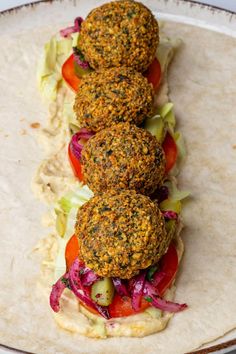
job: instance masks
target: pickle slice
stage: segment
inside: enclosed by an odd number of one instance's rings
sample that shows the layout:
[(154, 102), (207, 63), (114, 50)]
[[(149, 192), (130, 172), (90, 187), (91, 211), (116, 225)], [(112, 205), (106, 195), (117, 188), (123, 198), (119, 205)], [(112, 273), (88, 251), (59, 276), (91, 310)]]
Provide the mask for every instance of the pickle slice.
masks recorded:
[(106, 277), (100, 280), (99, 280), (92, 285), (91, 292), (91, 297), (93, 301), (102, 306), (107, 306), (111, 304), (113, 300), (114, 294), (114, 286), (112, 281), (111, 278)]

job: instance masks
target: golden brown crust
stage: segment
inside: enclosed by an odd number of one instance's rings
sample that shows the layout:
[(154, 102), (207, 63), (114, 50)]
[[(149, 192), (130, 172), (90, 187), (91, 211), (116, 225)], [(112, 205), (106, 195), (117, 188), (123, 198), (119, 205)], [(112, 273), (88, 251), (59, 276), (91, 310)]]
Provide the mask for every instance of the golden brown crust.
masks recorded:
[(82, 25), (80, 36), (80, 43), (81, 49), (86, 59), (94, 69), (105, 67), (130, 66), (137, 70), (142, 72), (146, 70), (154, 58), (159, 40), (158, 24), (151, 11), (142, 4), (138, 2), (126, 0), (114, 1), (103, 5), (91, 11)]
[(123, 190), (119, 191), (110, 190), (98, 196), (95, 196), (82, 206), (78, 213), (75, 233), (79, 239), (80, 257), (87, 266), (100, 276), (117, 277), (128, 279), (137, 274), (142, 269), (144, 269), (157, 262), (167, 249), (169, 241), (166, 236), (165, 223), (161, 212), (156, 205), (151, 199), (145, 196), (138, 194), (134, 191)]
[(131, 68), (119, 67), (120, 68), (102, 69), (98, 72), (93, 72), (84, 76), (76, 96), (74, 108), (80, 126), (96, 132), (122, 122), (129, 122), (138, 125), (140, 125), (146, 117), (150, 117), (153, 112), (153, 102), (154, 92), (152, 87), (144, 76)]
[(83, 174), (85, 183), (96, 193), (112, 188), (120, 188), (133, 189), (142, 194), (151, 195), (161, 183), (163, 179), (165, 167), (165, 158), (163, 150), (156, 138), (147, 131), (127, 123), (121, 123), (117, 125), (99, 132), (87, 142), (82, 151)]

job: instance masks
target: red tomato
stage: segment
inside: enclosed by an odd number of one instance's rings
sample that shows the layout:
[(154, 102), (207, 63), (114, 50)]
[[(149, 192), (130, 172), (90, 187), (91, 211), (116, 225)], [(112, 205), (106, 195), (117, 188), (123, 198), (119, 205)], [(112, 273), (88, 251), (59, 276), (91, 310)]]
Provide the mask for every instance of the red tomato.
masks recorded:
[(75, 157), (72, 151), (70, 144), (69, 143), (68, 150), (68, 155), (71, 167), (74, 173), (75, 177), (76, 177), (81, 181), (83, 181), (83, 177), (81, 164), (79, 160)]
[(159, 86), (161, 82), (161, 67), (159, 62), (157, 58), (154, 58), (153, 62), (152, 62), (148, 68), (143, 74), (148, 80), (150, 84), (151, 82), (153, 85), (154, 90), (156, 91)]
[(178, 257), (176, 249), (173, 243), (171, 243), (166, 254), (161, 258), (160, 265), (160, 271), (165, 273), (165, 277), (161, 280), (157, 287), (158, 291), (159, 291), (160, 295), (163, 295), (167, 289), (171, 284), (177, 272), (178, 266)]
[[(121, 297), (120, 295), (116, 294), (111, 305), (109, 307), (109, 312), (112, 318), (120, 317), (131, 316), (129, 315), (137, 314), (137, 312), (133, 310), (131, 303), (131, 298), (127, 297)], [(143, 312), (144, 310), (150, 306), (150, 304), (142, 298), (142, 299), (139, 312)]]
[(73, 91), (77, 92), (79, 87), (80, 79), (76, 75), (74, 69), (74, 56), (72, 53), (71, 55), (64, 63), (62, 67), (62, 76), (65, 81), (70, 87)]
[(163, 143), (162, 146), (165, 153), (166, 162), (166, 166), (165, 170), (166, 174), (172, 169), (176, 162), (177, 158), (177, 153), (178, 153), (176, 144), (172, 136), (167, 132)]
[(65, 254), (66, 266), (67, 270), (69, 269), (75, 260), (79, 253), (79, 246), (77, 237), (74, 234), (69, 240), (67, 243), (65, 250)]

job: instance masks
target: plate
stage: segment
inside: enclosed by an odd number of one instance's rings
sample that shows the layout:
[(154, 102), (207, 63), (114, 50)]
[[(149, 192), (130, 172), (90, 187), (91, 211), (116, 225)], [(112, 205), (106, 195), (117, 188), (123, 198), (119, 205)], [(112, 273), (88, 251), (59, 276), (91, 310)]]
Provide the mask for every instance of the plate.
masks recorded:
[[(38, 110), (40, 99), (34, 79), (37, 60), (44, 44), (52, 34), (71, 22), (76, 15), (85, 16), (89, 10), (102, 2), (89, 0), (85, 2), (79, 1), (50, 1), (22, 7), (1, 13), (0, 32), (0, 41), (6, 39), (6, 47), (2, 46), (2, 54), (5, 59), (0, 71), (10, 75), (2, 75), (2, 90), (4, 97), (1, 107), (1, 136), (0, 148), (2, 160), (0, 174), (1, 180), (0, 195), (2, 200), (8, 200), (2, 211), (6, 211), (2, 228), (4, 249), (12, 248), (10, 253), (0, 252), (1, 266), (9, 275), (0, 304), (1, 313), (0, 328), (2, 347), (6, 346), (34, 352), (53, 353), (60, 350), (65, 353), (68, 349), (63, 343), (63, 337), (69, 340), (68, 334), (60, 334), (52, 320), (46, 299), (42, 299), (39, 293), (32, 299), (29, 295), (35, 291), (35, 280), (39, 271), (39, 261), (35, 261), (31, 252), (38, 240), (46, 233), (40, 225), (40, 217), (46, 210), (31, 194), (29, 187), (32, 176), (43, 155), (39, 149), (33, 123), (37, 122), (43, 124), (47, 115), (45, 106)], [(232, 104), (236, 87), (232, 79), (236, 74), (236, 67), (234, 59), (236, 55), (236, 14), (190, 1), (170, 0), (157, 1), (148, 0), (144, 2), (158, 18), (167, 21), (165, 30), (169, 35), (180, 37), (184, 43), (176, 55), (169, 74), (170, 94), (173, 101), (181, 130), (185, 136), (189, 150), (188, 160), (179, 179), (184, 188), (190, 187), (198, 207), (197, 195), (203, 194), (197, 182), (197, 178), (207, 182), (201, 188), (211, 196), (212, 191), (206, 188), (209, 182), (215, 193), (224, 194), (228, 197), (223, 209), (235, 208), (235, 189), (228, 191), (224, 184), (226, 177), (234, 185), (235, 168), (228, 170), (227, 166), (235, 159), (236, 127), (227, 125), (227, 121), (232, 121), (233, 112), (228, 109)], [(186, 255), (178, 281), (180, 285), (186, 281), (185, 274), (192, 271), (193, 283), (189, 285), (189, 294), (183, 294), (177, 286), (177, 299), (183, 299), (190, 304), (190, 312), (195, 310), (191, 305), (192, 286), (196, 286), (198, 291), (204, 291), (207, 279), (201, 279), (200, 270), (214, 254), (214, 244), (210, 244), (210, 239), (198, 250), (202, 264), (195, 264), (191, 270), (184, 269), (184, 265), (188, 258), (188, 249), (193, 249), (196, 238), (207, 232), (216, 232), (218, 238), (216, 225), (221, 219), (218, 215), (221, 211), (222, 220), (230, 222), (220, 207), (213, 204), (211, 217), (215, 227), (198, 223), (199, 229), (191, 229), (192, 215), (188, 215), (187, 206), (184, 211), (186, 230), (183, 234), (186, 246)], [(214, 327), (214, 317), (218, 313), (210, 313), (210, 322), (204, 319), (204, 323), (191, 323), (189, 335), (204, 328), (211, 334), (206, 338), (202, 332), (198, 342), (193, 335), (181, 350), (187, 352), (218, 339), (220, 346), (203, 349), (202, 354), (225, 348), (233, 349), (235, 332), (231, 332), (236, 326), (233, 315), (236, 311), (235, 295), (228, 290), (227, 295), (232, 299), (231, 306), (225, 305), (216, 298), (208, 301), (219, 301), (219, 308), (223, 305), (226, 316), (231, 317), (222, 328)], [(141, 340), (120, 338), (118, 352), (132, 349), (137, 353), (154, 353), (156, 349), (151, 343), (153, 337), (148, 337)], [(175, 328), (183, 330), (167, 339), (178, 347), (184, 328), (180, 326), (186, 315), (182, 313), (175, 317), (166, 331), (158, 335), (160, 339)], [(199, 157), (194, 148), (198, 143), (198, 139), (202, 139), (201, 159), (203, 164), (198, 176), (192, 176), (190, 162)], [(223, 138), (225, 144), (219, 152), (224, 157), (225, 171), (217, 171), (214, 161), (218, 157), (216, 149), (218, 136), (220, 144)], [(79, 339), (83, 353), (97, 352), (95, 341)], [(235, 269), (235, 255), (233, 249), (231, 254), (225, 254), (222, 240), (222, 262), (230, 259), (231, 266), (225, 270)], [(21, 42), (18, 57), (9, 55), (11, 46), (18, 37)], [(178, 71), (179, 63), (187, 57), (192, 64)], [(185, 133), (189, 130), (189, 126), (196, 130), (196, 135), (189, 138)], [(19, 69), (21, 65), (28, 66), (27, 78)], [(102, 351), (106, 353), (106, 343), (113, 344), (112, 339), (102, 342)], [(12, 286), (16, 287), (15, 298), (9, 301)], [(212, 132), (208, 131), (208, 115), (215, 121), (210, 124)], [(212, 165), (208, 160), (204, 160), (204, 148), (207, 155), (212, 157)], [(224, 336), (227, 332), (232, 340), (224, 344)], [(189, 119), (181, 120), (186, 114), (186, 110), (192, 111)], [(34, 44), (30, 40), (29, 33), (39, 33), (34, 38)], [(20, 239), (21, 247), (14, 247), (11, 242), (17, 238), (17, 246)], [(225, 119), (225, 131), (219, 122)], [(47, 327), (37, 326), (37, 319)], [(230, 231), (235, 231), (235, 225), (233, 220)], [(212, 141), (205, 141), (212, 133)], [(167, 353), (164, 347), (158, 352)], [(47, 341), (48, 332), (52, 339)], [(192, 95), (184, 95), (191, 90)], [(26, 274), (30, 267), (30, 277)], [(15, 84), (21, 81), (22, 87)], [(189, 232), (192, 237), (187, 239)], [(21, 317), (16, 316), (21, 311)], [(200, 217), (204, 217), (199, 210)], [(10, 302), (10, 306), (3, 305)], [(74, 346), (76, 342), (73, 336)]]

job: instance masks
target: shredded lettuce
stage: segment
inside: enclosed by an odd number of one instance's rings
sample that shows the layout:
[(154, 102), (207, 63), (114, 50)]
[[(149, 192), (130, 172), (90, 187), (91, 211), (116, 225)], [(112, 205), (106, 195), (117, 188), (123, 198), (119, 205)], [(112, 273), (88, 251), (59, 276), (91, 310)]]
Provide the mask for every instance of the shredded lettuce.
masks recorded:
[(180, 191), (177, 186), (175, 179), (176, 178), (171, 178), (166, 181), (165, 180), (164, 186), (165, 184), (168, 188), (169, 193), (169, 197), (170, 199), (180, 201), (186, 198), (190, 195), (190, 192), (188, 191)]
[(167, 127), (170, 132), (172, 133), (174, 132), (175, 124), (176, 126), (176, 121), (173, 109), (174, 106), (172, 102), (169, 102), (159, 108), (158, 111), (159, 114), (162, 118), (165, 125), (166, 124)]
[(50, 41), (45, 44), (43, 56), (40, 61), (37, 70), (37, 80), (39, 89), (41, 93), (44, 98), (50, 101), (55, 101), (57, 96), (58, 89), (62, 83), (61, 68), (64, 62), (72, 52), (72, 38), (67, 38), (57, 39), (56, 36), (53, 36)]
[(180, 214), (182, 208), (181, 203), (179, 200), (176, 200), (169, 198), (161, 202), (159, 206), (161, 211), (173, 211), (178, 214)]
[(63, 106), (63, 116), (64, 120), (66, 120), (69, 126), (70, 131), (72, 135), (78, 132), (80, 129), (75, 113), (73, 109), (73, 103), (74, 99), (70, 96), (73, 95), (68, 93), (65, 98), (65, 100)]
[(82, 185), (81, 183), (77, 182), (73, 189), (64, 196), (58, 202), (59, 207), (68, 215), (72, 208), (78, 208), (80, 207), (93, 196), (93, 192), (89, 189), (87, 185)]
[(164, 36), (160, 36), (160, 42), (158, 46), (157, 53), (157, 57), (159, 62), (161, 66), (162, 72), (165, 72), (173, 56), (175, 51), (179, 46), (182, 42), (180, 39), (172, 39), (168, 37)]
[(149, 131), (152, 135), (156, 137), (156, 138), (161, 144), (163, 141), (163, 139), (165, 135), (165, 126), (164, 122), (162, 118), (159, 114), (156, 115), (150, 118), (146, 119), (144, 126), (145, 129)]
[(168, 194), (168, 199), (166, 199), (160, 203), (160, 209), (163, 211), (168, 211), (170, 210), (175, 212), (178, 214), (180, 214), (182, 208), (182, 204), (181, 201), (186, 198), (190, 195), (190, 191), (180, 191), (177, 186), (176, 180), (174, 177), (170, 177), (169, 179), (164, 182), (164, 185), (168, 187), (169, 195)]
[(179, 159), (183, 160), (186, 156), (186, 149), (185, 144), (182, 133), (178, 131), (174, 133), (174, 137), (178, 150), (178, 159)]
[(157, 114), (152, 117), (145, 120), (144, 127), (147, 130), (153, 135), (155, 136), (160, 143), (162, 143), (164, 139), (167, 129), (174, 137), (174, 131), (176, 123), (175, 117), (173, 109), (173, 103), (169, 102), (158, 108)]
[(89, 189), (87, 185), (82, 185), (81, 183), (77, 182), (72, 190), (69, 192), (57, 202), (55, 209), (56, 217), (57, 215), (56, 222), (56, 226), (58, 234), (62, 237), (67, 239), (73, 234), (76, 217), (78, 209), (93, 196), (93, 192)]

